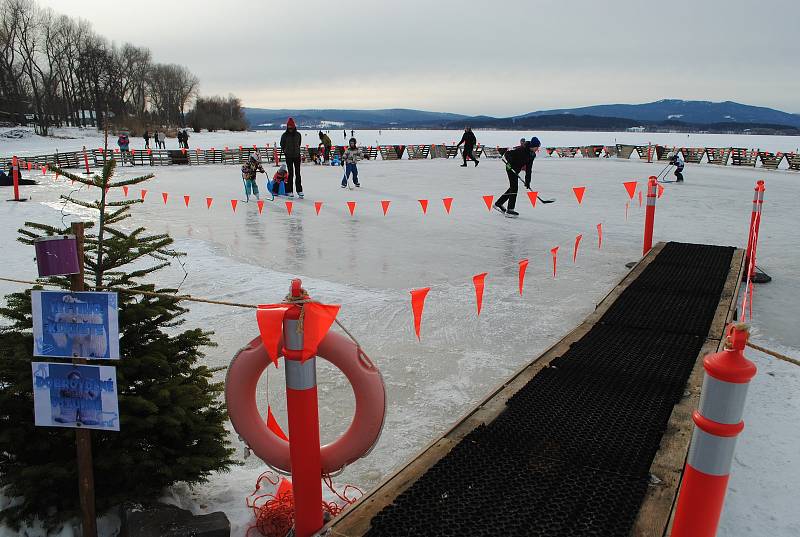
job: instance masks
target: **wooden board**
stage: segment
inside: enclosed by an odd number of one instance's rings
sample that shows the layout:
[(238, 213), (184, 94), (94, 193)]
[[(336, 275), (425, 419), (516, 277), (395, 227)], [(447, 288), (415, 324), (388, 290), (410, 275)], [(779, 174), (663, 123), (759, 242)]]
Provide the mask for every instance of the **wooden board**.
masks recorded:
[(703, 359), (707, 354), (722, 351), (724, 329), (733, 319), (736, 308), (736, 301), (744, 269), (744, 251), (737, 248), (732, 258), (729, 273), (708, 335), (696, 361), (688, 381), (684, 397), (674, 407), (657, 453), (650, 468), (650, 473), (658, 480), (650, 484), (631, 533), (631, 537), (664, 537), (670, 528), (678, 491), (682, 477), (693, 429), (692, 413), (698, 407), (704, 374)]
[(612, 305), (622, 293), (656, 257), (666, 244), (658, 243), (651, 250), (601, 301), (593, 312), (577, 327), (533, 361), (524, 366), (509, 378), (500, 384), (480, 403), (468, 411), (447, 431), (429, 444), (406, 464), (384, 480), (321, 530), (324, 535), (353, 537), (364, 535), (368, 530), (373, 517), (409, 487), (432, 466), (448, 453), (460, 440), (480, 424), (491, 422), (502, 412), (508, 399), (558, 356), (564, 354), (572, 344), (583, 337)]

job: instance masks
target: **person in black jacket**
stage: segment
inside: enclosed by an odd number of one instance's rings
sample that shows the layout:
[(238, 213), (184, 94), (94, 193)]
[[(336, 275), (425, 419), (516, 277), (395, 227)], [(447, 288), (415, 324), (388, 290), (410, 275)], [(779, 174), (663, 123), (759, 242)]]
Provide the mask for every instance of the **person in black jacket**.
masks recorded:
[[(504, 194), (500, 196), (494, 204), (495, 209), (508, 216), (515, 217), (519, 214), (514, 210), (517, 198), (519, 174), (524, 168), (525, 175), (524, 186), (530, 190), (532, 167), (533, 162), (540, 146), (540, 142), (537, 137), (533, 137), (530, 142), (527, 142), (520, 147), (508, 151), (503, 155), (506, 165), (506, 169), (509, 182), (509, 188)], [(503, 206), (508, 201), (508, 208)]]
[(463, 157), (463, 163), (461, 167), (467, 167), (467, 157), (474, 161), (476, 168), (479, 162), (473, 155), (473, 149), (477, 142), (476, 137), (472, 131), (471, 127), (465, 127), (465, 131), (456, 147), (459, 147), (463, 142), (464, 146), (462, 155)]
[(287, 122), (287, 126), (286, 131), (281, 135), (280, 145), (283, 151), (288, 169), (288, 179), (286, 185), (286, 195), (291, 198), (294, 197), (293, 190), (295, 190), (294, 185), (296, 185), (296, 190), (300, 198), (304, 197), (301, 181), (300, 169), (302, 136), (297, 130), (294, 119), (290, 117)]

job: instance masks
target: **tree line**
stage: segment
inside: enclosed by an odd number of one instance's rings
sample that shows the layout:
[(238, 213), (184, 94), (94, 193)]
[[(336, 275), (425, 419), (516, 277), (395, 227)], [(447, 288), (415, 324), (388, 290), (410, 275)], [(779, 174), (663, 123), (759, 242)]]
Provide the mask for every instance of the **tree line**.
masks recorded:
[[(87, 126), (125, 128), (137, 135), (150, 126), (169, 127), (190, 125), (194, 128), (243, 130), (247, 128), (239, 98), (233, 97), (198, 97), (199, 81), (184, 65), (154, 63), (149, 49), (128, 43), (117, 46), (94, 31), (89, 22), (56, 13), (48, 8), (41, 8), (32, 0), (0, 0), (0, 121), (27, 124), (32, 120), (39, 134), (46, 135), (52, 127), (69, 126)], [(196, 111), (188, 108), (196, 103)]]

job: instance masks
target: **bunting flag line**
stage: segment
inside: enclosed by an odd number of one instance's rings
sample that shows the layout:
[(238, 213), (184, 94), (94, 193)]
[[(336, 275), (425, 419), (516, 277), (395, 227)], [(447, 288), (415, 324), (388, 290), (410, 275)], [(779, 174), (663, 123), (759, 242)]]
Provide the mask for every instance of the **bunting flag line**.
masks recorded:
[(258, 210), (259, 215), (261, 215), (263, 210), (264, 204), (264, 200), (257, 200), (257, 204)]
[(418, 201), (421, 207), (422, 211), (424, 215), (427, 214), (428, 203), (428, 199), (419, 199)]
[(573, 187), (573, 191), (577, 201), (580, 206), (582, 204), (582, 200), (584, 196), (586, 188), (585, 186), (580, 186), (582, 187)]
[(354, 201), (347, 201), (346, 203), (351, 216), (353, 217), (356, 206), (356, 202)]
[(519, 261), (519, 278), (518, 276), (519, 284), (519, 293), (522, 297), (524, 284), (525, 274), (529, 263), (529, 259), (524, 259)]
[(476, 296), (477, 314), (479, 316), (481, 312), (482, 306), (485, 278), (489, 274), (485, 272), (473, 276), (473, 282), (475, 289)]
[(560, 246), (557, 246), (553, 248), (552, 247), (551, 252), (553, 264), (553, 278), (556, 278), (557, 260), (557, 255), (559, 247)]
[(316, 215), (319, 215), (320, 211), (322, 207), (323, 203), (322, 201), (315, 201), (314, 204)]
[(190, 197), (189, 195), (184, 195), (183, 198), (185, 205), (187, 208), (189, 207)]
[(488, 210), (491, 211), (492, 209), (493, 195), (484, 195), (482, 197), (485, 203)]
[(410, 291), (411, 297), (415, 333), (418, 339), (421, 340), (420, 329), (421, 331), (421, 322), (425, 299), (430, 289), (429, 287), (425, 288)]
[(447, 214), (450, 214), (453, 198), (452, 197), (448, 197), (442, 199)]
[(140, 197), (142, 201), (144, 201), (147, 193), (148, 192), (147, 189), (142, 189), (140, 192)]
[(210, 208), (213, 202), (213, 198), (211, 197), (207, 197), (206, 199), (207, 209), (211, 209)]
[(289, 439), (283, 430), (282, 430), (274, 416), (269, 405), (268, 404), (267, 415), (267, 428), (270, 430), (280, 438), (288, 442)]
[(660, 184), (658, 185), (657, 186), (657, 197), (660, 198), (661, 198), (664, 192), (665, 188), (664, 186)]
[(390, 205), (391, 201), (387, 200), (381, 200), (381, 204), (383, 212), (383, 215), (386, 216)]
[(238, 204), (238, 200), (234, 199), (232, 199), (231, 201), (230, 199), (231, 206), (234, 213), (236, 212), (236, 209)]
[(122, 187), (123, 191), (125, 197), (128, 197), (128, 192), (129, 188), (128, 186), (124, 186)]
[(538, 191), (528, 191), (527, 194), (533, 208), (534, 206), (535, 208), (538, 197)]
[(582, 234), (578, 234), (576, 237), (574, 245), (573, 256), (573, 263), (575, 263), (580, 243), (582, 238)]
[(164, 205), (168, 204), (167, 203), (168, 197), (168, 193), (166, 192), (162, 192), (162, 197)]
[(293, 206), (293, 202), (291, 201), (285, 201), (285, 205), (287, 210), (287, 214), (290, 215), (292, 214)]

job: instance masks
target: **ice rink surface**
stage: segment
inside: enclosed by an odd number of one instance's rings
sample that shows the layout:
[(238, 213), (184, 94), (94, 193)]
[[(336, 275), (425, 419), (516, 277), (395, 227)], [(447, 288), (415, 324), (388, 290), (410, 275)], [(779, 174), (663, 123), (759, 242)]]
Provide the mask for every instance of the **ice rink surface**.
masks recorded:
[[(622, 181), (638, 180), (643, 188), (647, 176), (657, 174), (665, 164), (611, 159), (559, 159), (540, 156), (534, 164), (534, 189), (556, 203), (532, 207), (526, 196), (518, 201), (519, 219), (512, 220), (486, 208), (482, 195), (500, 195), (508, 184), (501, 162), (483, 159), (479, 167), (462, 168), (453, 160), (359, 162), (362, 189), (340, 189), (341, 167), (302, 166), (305, 200), (294, 199), (291, 217), (281, 198), (265, 203), (261, 216), (255, 202), (245, 203), (239, 166), (211, 166), (119, 169), (118, 178), (154, 171), (156, 178), (128, 193), (137, 198), (141, 187), (148, 190), (145, 203), (135, 206), (129, 226), (146, 225), (151, 232), (170, 232), (178, 249), (188, 253), (184, 271), (177, 265), (159, 274), (158, 284), (202, 297), (255, 304), (281, 301), (292, 277), (300, 277), (314, 299), (343, 305), (339, 319), (350, 329), (382, 372), (387, 385), (389, 408), (383, 435), (373, 454), (347, 468), (337, 481), (369, 489), (441, 433), (506, 377), (560, 339), (585, 317), (626, 272), (625, 263), (640, 258), (644, 211), (634, 197), (625, 219), (627, 196)], [(795, 357), (800, 356), (800, 332), (796, 331), (800, 293), (798, 218), (800, 173), (710, 166), (687, 165), (685, 185), (667, 184), (656, 210), (655, 239), (746, 246), (754, 182), (764, 178), (766, 190), (758, 260), (774, 281), (755, 290), (752, 340)], [(800, 369), (750, 350), (746, 354), (760, 366), (752, 385), (719, 535), (800, 535), (800, 515), (794, 505), (800, 490), (800, 430), (796, 427), (800, 405)], [(33, 252), (15, 242), (17, 229), (24, 221), (69, 222), (83, 213), (74, 206), (62, 209), (61, 194), (88, 200), (96, 195), (47, 175), (40, 185), (25, 188), (30, 203), (0, 203), (0, 220), (7, 231), (0, 239), (6, 262), (5, 276), (34, 278)], [(243, 501), (266, 466), (252, 456), (240, 467), (191, 490), (180, 485), (165, 493), (172, 501), (200, 513), (223, 509), (232, 520), (235, 535), (243, 535), (251, 516)], [(208, 350), (207, 362), (212, 366), (226, 365), (238, 349), (258, 334), (252, 310), (191, 303), (186, 325), (214, 330), (219, 347)], [(324, 363), (318, 372), (322, 439), (329, 443), (348, 426), (353, 410), (353, 396), (344, 377)], [(265, 407), (268, 397), (280, 422), (285, 424), (284, 372), (269, 370), (270, 387), (262, 380), (259, 398)], [(409, 289), (429, 287), (419, 343), (413, 331)], [(603, 133), (580, 133), (584, 138), (551, 142), (545, 134), (543, 145), (611, 143)], [(476, 316), (472, 275), (488, 272), (481, 316)], [(523, 297), (517, 292), (518, 260), (530, 259)], [(384, 143), (411, 142), (413, 132), (383, 131)], [(794, 139), (775, 139), (764, 148), (790, 150)], [(215, 134), (198, 136), (205, 147), (226, 145)], [(553, 279), (550, 249), (559, 245), (557, 278)], [(576, 264), (571, 261), (576, 234), (583, 234)], [(581, 206), (575, 201), (574, 186), (588, 187)], [(479, 140), (500, 135), (519, 139), (518, 133), (478, 133)], [(446, 214), (441, 199), (453, 197), (452, 213)], [(603, 246), (598, 249), (596, 224), (603, 225)], [(347, 212), (346, 201), (357, 202), (354, 217)], [(427, 214), (422, 213), (418, 199), (429, 199)], [(0, 282), (3, 294), (20, 287)], [(440, 139), (416, 138), (415, 143), (449, 141)], [(392, 201), (384, 217), (380, 200)], [(738, 140), (728, 142), (703, 145), (737, 146)], [(323, 202), (319, 216), (314, 211), (314, 201)], [(109, 199), (125, 199), (118, 188)], [(231, 199), (239, 200), (236, 212), (231, 211)], [(264, 193), (265, 177), (259, 174), (259, 185)]]

